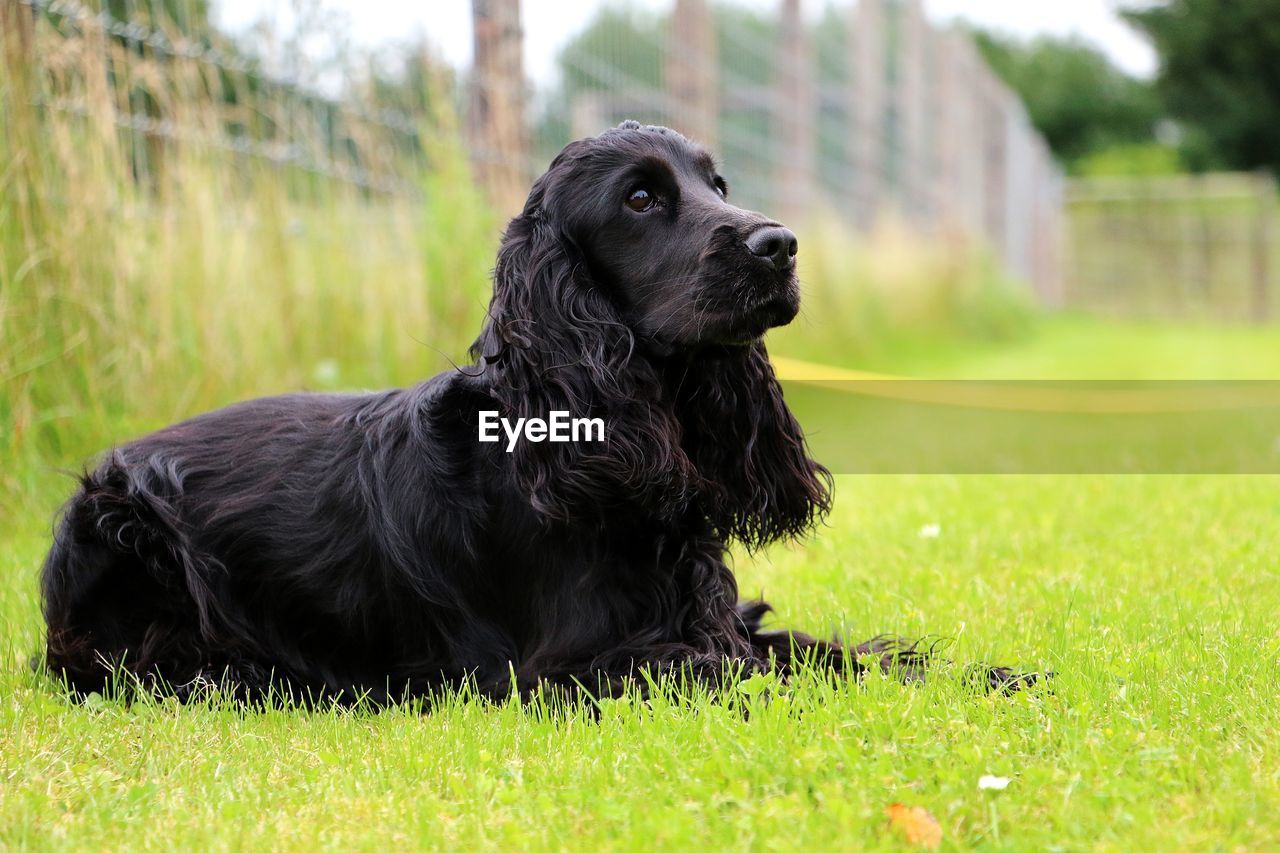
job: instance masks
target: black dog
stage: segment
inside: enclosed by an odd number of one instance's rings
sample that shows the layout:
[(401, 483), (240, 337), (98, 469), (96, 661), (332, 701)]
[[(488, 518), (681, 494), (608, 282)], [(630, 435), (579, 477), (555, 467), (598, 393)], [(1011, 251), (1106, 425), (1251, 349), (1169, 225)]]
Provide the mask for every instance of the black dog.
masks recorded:
[[(180, 693), (213, 682), (246, 697), (274, 688), (296, 696), (419, 696), (468, 679), (486, 696), (547, 684), (618, 685), (640, 670), (683, 670), (712, 681), (727, 669), (789, 668), (801, 653), (824, 666), (854, 666), (833, 643), (759, 630), (766, 604), (742, 604), (724, 554), (731, 539), (753, 547), (805, 532), (829, 506), (829, 476), (809, 456), (760, 341), (766, 329), (789, 322), (799, 310), (794, 234), (768, 218), (733, 206), (708, 154), (671, 130), (630, 123), (567, 146), (533, 187), (522, 213), (509, 225), (499, 252), (488, 321), (471, 350), (477, 365), (442, 374), (417, 387), (368, 395), (297, 394), (241, 403), (161, 430), (113, 451), (69, 502), (43, 573), (48, 665), (79, 692), (98, 690), (119, 670)], [(554, 411), (603, 420), (603, 442), (478, 441), (478, 419), (485, 410), (507, 418), (549, 418)]]

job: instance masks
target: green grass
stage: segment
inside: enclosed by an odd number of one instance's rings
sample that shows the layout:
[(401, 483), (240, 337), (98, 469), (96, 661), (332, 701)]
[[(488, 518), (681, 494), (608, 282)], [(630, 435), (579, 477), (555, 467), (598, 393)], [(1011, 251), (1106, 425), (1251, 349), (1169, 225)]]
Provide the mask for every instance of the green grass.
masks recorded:
[[(764, 690), (768, 697), (608, 703), (598, 720), (582, 711), (556, 717), (518, 706), (488, 707), (461, 697), (429, 713), (247, 712), (223, 707), (68, 702), (25, 665), (41, 644), (35, 581), (53, 511), (72, 484), (65, 474), (98, 448), (213, 405), (256, 393), (406, 381), (437, 366), (438, 298), (453, 299), (450, 318), (479, 314), (475, 287), (441, 291), (455, 277), (407, 212), (390, 230), (372, 226), (343, 201), (297, 230), (258, 230), (215, 216), (210, 227), (226, 251), (191, 256), (205, 237), (189, 222), (145, 254), (149, 231), (93, 232), (109, 254), (26, 254), (11, 230), (0, 265), (0, 312), (6, 312), (0, 404), (11, 426), (0, 445), (0, 847), (328, 848), (481, 844), (534, 847), (897, 847), (883, 810), (894, 801), (925, 807), (941, 821), (945, 846), (1078, 847), (1269, 846), (1280, 843), (1279, 676), (1276, 479), (1257, 477), (841, 477), (835, 513), (811, 541), (739, 562), (744, 593), (763, 593), (779, 607), (779, 624), (864, 638), (883, 632), (955, 638), (946, 654), (961, 664), (985, 660), (1057, 672), (1052, 689), (1009, 698), (973, 695), (951, 669), (916, 687), (877, 677), (834, 689), (811, 680)], [(880, 345), (839, 347), (841, 329), (820, 302), (804, 322), (825, 325), (807, 341), (802, 327), (778, 341), (778, 351), (864, 368), (930, 376), (1215, 377), (1280, 375), (1275, 330), (1221, 330), (1100, 324), (1073, 318), (1032, 320), (986, 344), (963, 334), (886, 335)], [(144, 334), (125, 350), (113, 347), (113, 334), (134, 332), (125, 310), (141, 304)], [(450, 355), (475, 325), (457, 320), (443, 330)], [(102, 265), (136, 256), (150, 259), (118, 280)], [(1013, 779), (1005, 792), (978, 790), (986, 773)], [(390, 253), (367, 268), (357, 246), (376, 246)], [(237, 208), (247, 216), (267, 217), (261, 198)], [(170, 303), (161, 288), (171, 276), (182, 285)], [(489, 251), (463, 236), (473, 260)], [(202, 317), (203, 324), (163, 323), (164, 318)], [(919, 535), (931, 523), (942, 526), (937, 539)], [(334, 238), (349, 221), (354, 243)], [(240, 275), (226, 294), (218, 282)]]
[[(895, 848), (902, 844), (882, 812), (893, 802), (924, 806), (941, 821), (945, 847), (1077, 848), (1264, 847), (1280, 843), (1280, 635), (1273, 615), (1280, 611), (1278, 478), (1206, 476), (919, 476), (839, 477), (835, 512), (811, 540), (737, 561), (744, 594), (765, 594), (778, 608), (777, 624), (862, 638), (884, 632), (952, 638), (946, 655), (957, 663), (916, 687), (878, 676), (833, 688), (810, 679), (716, 702), (701, 694), (606, 704), (598, 721), (585, 711), (550, 716), (536, 707), (487, 706), (459, 697), (430, 712), (248, 712), (228, 707), (103, 702), (73, 705), (24, 664), (41, 643), (34, 574), (47, 543), (47, 521), (68, 481), (46, 464), (22, 474), (33, 484), (20, 518), (7, 519), (0, 569), (0, 846), (379, 847), (388, 843), (638, 848), (655, 846)], [(1163, 363), (1171, 375), (1230, 375), (1271, 359), (1267, 333), (1138, 330), (1074, 319), (1043, 325), (1015, 361), (1000, 348), (972, 350), (965, 363), (977, 375), (1001, 375), (1008, 364), (1045, 366), (1042, 376)], [(1010, 697), (976, 695), (965, 688), (958, 666), (981, 660), (1055, 671), (1051, 690)], [(1238, 351), (1210, 371), (1192, 340)], [(1005, 791), (979, 791), (978, 778), (989, 773), (1013, 779)]]
[[(744, 593), (765, 595), (779, 608), (778, 624), (863, 638), (883, 632), (950, 637), (949, 658), (1055, 670), (1052, 690), (995, 698), (969, 693), (955, 669), (942, 668), (921, 687), (879, 677), (835, 687), (811, 680), (744, 693), (607, 703), (599, 713), (544, 714), (538, 707), (486, 706), (459, 696), (428, 713), (252, 712), (227, 707), (100, 701), (72, 705), (25, 664), (42, 642), (35, 581), (56, 506), (72, 487), (70, 472), (103, 447), (193, 413), (259, 393), (408, 383), (458, 358), (481, 318), (497, 229), (448, 134), (429, 152), (423, 204), (379, 199), (199, 148), (176, 147), (146, 187), (133, 180), (126, 153), (138, 144), (111, 123), (103, 50), (112, 49), (113, 79), (166, 80), (160, 101), (185, 120), (219, 127), (200, 67), (168, 67), (86, 38), (39, 75), (0, 74), (0, 454), (0, 847), (325, 848), (482, 844), (537, 847), (897, 847), (882, 812), (893, 801), (926, 807), (942, 824), (946, 847), (1263, 847), (1280, 845), (1280, 725), (1276, 477), (839, 477), (834, 514), (811, 540), (738, 562)], [(774, 340), (776, 352), (858, 368), (925, 376), (988, 378), (1280, 378), (1280, 331), (1103, 324), (1077, 317), (1038, 318), (970, 248), (886, 233), (851, 247), (846, 235), (817, 229), (804, 235), (805, 316)], [(33, 111), (34, 86), (85, 96), (89, 117)], [(404, 164), (368, 159), (386, 146), (369, 139), (360, 160), (393, 171)], [(1013, 779), (1003, 793), (977, 789), (986, 773)]]
[[(1276, 479), (1211, 477), (841, 477), (831, 524), (806, 545), (778, 549), (739, 568), (744, 592), (766, 592), (787, 624), (818, 630), (840, 626), (859, 637), (887, 631), (955, 637), (949, 656), (1053, 669), (1053, 690), (1008, 698), (972, 695), (950, 671), (919, 687), (877, 677), (832, 689), (810, 682), (773, 690), (772, 701), (751, 700), (749, 717), (723, 702), (608, 703), (599, 722), (581, 712), (554, 719), (530, 709), (456, 701), (431, 713), (243, 712), (225, 708), (116, 704), (70, 705), (22, 664), (39, 643), (32, 574), (46, 541), (34, 534), (9, 542), (2, 556), (0, 709), (0, 844), (337, 848), (485, 843), (536, 847), (895, 847), (881, 811), (892, 801), (924, 806), (941, 821), (947, 846), (1077, 847), (1263, 847), (1280, 842), (1280, 760), (1276, 614), (1280, 609)], [(984, 773), (1013, 779), (1003, 793), (977, 789)], [(919, 535), (930, 524), (941, 525), (936, 539)]]
[[(1036, 319), (1030, 332), (1005, 340), (960, 340), (901, 336), (880, 352), (862, 358), (833, 360), (848, 361), (850, 367), (941, 379), (1116, 379), (1143, 380), (1280, 379), (1280, 326), (1217, 325), (1128, 321), (1102, 321), (1085, 316), (1061, 315)], [(801, 321), (810, 324), (823, 322), (818, 317)]]
[(1280, 379), (1280, 325), (1226, 325), (1108, 320), (1068, 313), (1034, 316), (1016, 336), (990, 338), (927, 334), (906, 330), (867, 350), (812, 343), (838, 337), (843, 316), (805, 307), (793, 325), (777, 334), (770, 351), (838, 366), (910, 377), (989, 380), (1051, 379), (1094, 380), (1151, 380)]

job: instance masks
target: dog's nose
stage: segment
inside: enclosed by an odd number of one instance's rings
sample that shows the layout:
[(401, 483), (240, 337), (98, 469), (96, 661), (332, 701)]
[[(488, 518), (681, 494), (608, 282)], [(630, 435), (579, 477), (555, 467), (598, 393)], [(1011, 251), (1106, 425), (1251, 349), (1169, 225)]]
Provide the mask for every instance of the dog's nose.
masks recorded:
[(777, 226), (768, 226), (756, 230), (749, 235), (746, 240), (747, 247), (752, 254), (770, 261), (776, 270), (784, 270), (793, 265), (798, 249), (798, 242), (794, 233), (785, 227)]

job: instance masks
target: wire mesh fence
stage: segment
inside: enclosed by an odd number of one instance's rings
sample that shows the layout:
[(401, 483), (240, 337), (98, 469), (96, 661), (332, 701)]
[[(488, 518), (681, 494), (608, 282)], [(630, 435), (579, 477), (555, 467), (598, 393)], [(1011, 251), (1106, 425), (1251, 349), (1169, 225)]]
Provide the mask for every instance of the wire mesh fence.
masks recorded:
[[(798, 0), (781, 0), (772, 10), (685, 0), (643, 11), (605, 2), (559, 53), (557, 76), (533, 86), (524, 75), (520, 0), (474, 0), (474, 64), (466, 81), (423, 54), (418, 69), (389, 82), (367, 69), (342, 69), (340, 90), (326, 93), (325, 70), (297, 62), (266, 61), (213, 29), (203, 0), (0, 0), (23, 35), (17, 42), (29, 66), (30, 97), (38, 110), (79, 123), (88, 133), (113, 134), (137, 181), (150, 181), (185, 147), (292, 174), (302, 188), (347, 187), (363, 194), (417, 198), (436, 138), (464, 138), (478, 176), (506, 211), (513, 209), (531, 180), (565, 143), (630, 118), (675, 127), (719, 152), (738, 202), (794, 221), (827, 216), (864, 229), (889, 218), (927, 234), (966, 235), (989, 246), (1011, 274), (1032, 283), (1043, 302), (1060, 301), (1061, 175), (1018, 100), (989, 70), (966, 35), (928, 23), (919, 0), (868, 0), (831, 4), (815, 14)], [(457, 106), (465, 132), (443, 115)], [(550, 5), (528, 0), (536, 14), (553, 13)]]
[[(520, 0), (485, 0), (476, 3), (477, 51), (472, 104), (506, 104), (518, 117), (487, 114), (472, 122), (474, 148), (503, 172), (489, 177), (498, 197), (510, 196), (565, 143), (630, 118), (675, 127), (719, 152), (738, 202), (786, 217), (836, 216), (862, 229), (892, 217), (924, 233), (955, 232), (984, 240), (1014, 275), (1032, 283), (1043, 301), (1055, 304), (1061, 297), (1059, 243), (1062, 178), (1044, 142), (1033, 129), (1019, 100), (988, 68), (965, 33), (928, 23), (919, 0), (867, 0), (829, 5), (814, 18), (799, 0), (782, 0), (769, 12), (692, 0), (677, 0), (660, 13), (607, 4), (559, 54), (560, 78), (541, 99), (502, 97), (525, 86), (516, 62), (488, 62), (498, 51), (480, 49), (480, 32), (505, 35), (518, 50)], [(524, 171), (513, 175), (510, 164), (523, 162)]]
[(139, 183), (153, 182), (180, 148), (197, 148), (279, 170), (297, 172), (301, 182), (317, 179), (348, 185), (369, 193), (416, 196), (419, 183), (412, 173), (421, 166), (423, 116), (378, 106), (376, 98), (333, 97), (322, 94), (313, 77), (267, 70), (262, 62), (209, 25), (207, 3), (118, 0), (90, 5), (73, 0), (7, 0), (6, 25), (20, 31), (7, 48), (26, 55), (9, 58), (11, 68), (21, 68), (30, 103), (39, 114), (102, 137), (115, 130), (117, 150)]
[(1276, 183), (1269, 174), (1219, 174), (1133, 178), (1119, 177), (1072, 180), (1067, 193), (1067, 244), (1064, 304), (1110, 315), (1229, 321), (1266, 321), (1275, 314), (1275, 289), (1280, 277), (1280, 226)]

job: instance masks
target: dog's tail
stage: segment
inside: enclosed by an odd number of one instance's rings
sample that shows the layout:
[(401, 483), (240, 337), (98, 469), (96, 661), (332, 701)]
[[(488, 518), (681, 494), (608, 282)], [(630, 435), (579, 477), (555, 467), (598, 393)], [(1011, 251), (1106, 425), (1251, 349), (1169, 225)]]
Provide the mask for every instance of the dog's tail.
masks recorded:
[(181, 493), (181, 479), (174, 470), (130, 466), (114, 453), (98, 469), (82, 476), (80, 489), (66, 504), (41, 574), (41, 590), (47, 629), (45, 664), (53, 674), (62, 675), (78, 693), (104, 689), (121, 669), (138, 673), (162, 663), (178, 670), (199, 668), (209, 648), (218, 645), (239, 620), (220, 605), (214, 587), (222, 578), (221, 566), (194, 549), (173, 505)]

